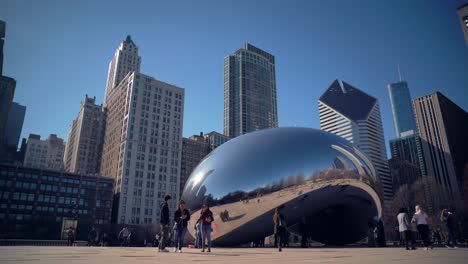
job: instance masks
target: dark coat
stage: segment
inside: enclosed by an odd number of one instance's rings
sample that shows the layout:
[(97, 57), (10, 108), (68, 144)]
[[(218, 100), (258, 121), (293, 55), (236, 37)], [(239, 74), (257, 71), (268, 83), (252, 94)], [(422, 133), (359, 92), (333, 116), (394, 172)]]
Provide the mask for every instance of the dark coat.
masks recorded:
[(284, 218), (282, 214), (279, 215), (280, 221), (279, 219), (278, 223), (274, 223), (274, 234), (279, 235), (284, 235), (284, 234), (286, 230), (286, 224)]
[(168, 206), (167, 202), (164, 202), (161, 207), (160, 212), (160, 224), (167, 225), (170, 223), (169, 209)]
[[(202, 225), (211, 225), (211, 224), (214, 220), (213, 213), (209, 210), (206, 211), (201, 213), (200, 218), (198, 219), (202, 220)], [(208, 222), (204, 219), (208, 218), (212, 221), (210, 222)]]
[[(190, 219), (190, 214), (189, 210), (185, 209), (184, 209), (182, 213), (180, 210), (175, 211), (174, 217), (174, 221), (177, 223), (177, 227), (180, 228), (184, 228), (188, 226), (188, 222)], [(183, 214), (187, 215), (187, 218), (183, 219), (180, 218)]]

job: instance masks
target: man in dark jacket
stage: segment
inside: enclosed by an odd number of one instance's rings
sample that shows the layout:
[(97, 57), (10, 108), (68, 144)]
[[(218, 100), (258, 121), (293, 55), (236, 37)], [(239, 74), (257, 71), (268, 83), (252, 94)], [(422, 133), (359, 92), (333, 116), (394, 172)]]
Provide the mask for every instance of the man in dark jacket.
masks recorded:
[(166, 250), (165, 248), (169, 233), (169, 226), (170, 220), (169, 211), (169, 207), (168, 203), (169, 203), (171, 199), (171, 195), (166, 195), (164, 199), (164, 203), (161, 205), (160, 214), (160, 228), (161, 232), (158, 251), (161, 252), (168, 252), (167, 248)]

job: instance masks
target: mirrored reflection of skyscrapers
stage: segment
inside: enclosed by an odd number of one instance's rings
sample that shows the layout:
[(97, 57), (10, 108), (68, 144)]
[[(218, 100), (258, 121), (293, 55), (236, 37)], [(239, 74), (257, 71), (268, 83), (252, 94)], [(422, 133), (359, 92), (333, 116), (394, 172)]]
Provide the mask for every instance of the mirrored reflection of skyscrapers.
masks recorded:
[(345, 82), (336, 79), (319, 99), (320, 127), (323, 130), (340, 136), (350, 141), (358, 146), (367, 156), (375, 168), (380, 181), (382, 183), (384, 194), (384, 199), (388, 200), (392, 198), (393, 192), (393, 183), (390, 174), (387, 161), (383, 130), (378, 100)]
[(274, 128), (278, 126), (276, 86), (275, 67), (275, 60), (274, 56), (248, 43), (244, 47), (233, 53), (235, 54), (224, 57), (224, 134), (231, 138), (257, 130), (269, 128)]

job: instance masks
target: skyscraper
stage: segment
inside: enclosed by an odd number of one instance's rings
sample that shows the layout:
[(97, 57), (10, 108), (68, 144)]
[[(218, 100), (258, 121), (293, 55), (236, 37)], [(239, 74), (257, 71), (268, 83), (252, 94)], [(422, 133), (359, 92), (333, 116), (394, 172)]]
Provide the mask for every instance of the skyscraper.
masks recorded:
[(109, 64), (108, 74), (106, 88), (104, 98), (104, 105), (106, 105), (108, 95), (113, 88), (117, 86), (128, 73), (133, 71), (140, 72), (141, 58), (138, 54), (138, 48), (132, 40), (129, 34), (125, 40), (119, 46), (116, 51), (112, 60)]
[(70, 126), (68, 134), (64, 157), (64, 162), (65, 170), (72, 173), (89, 174), (95, 174), (100, 172), (100, 166), (105, 127), (105, 108), (101, 105), (96, 105), (96, 98), (90, 98), (86, 95), (84, 99), (81, 103), (80, 111), (77, 117)]
[(467, 47), (468, 45), (468, 3), (466, 3), (458, 8), (458, 12), (459, 19), (464, 36)]
[(118, 86), (108, 92), (106, 126), (101, 166), (101, 174), (114, 177), (116, 182), (113, 217), (116, 223), (144, 224), (159, 223), (159, 208), (166, 194), (170, 194), (173, 198), (170, 207), (174, 209), (179, 198), (184, 99), (184, 89), (157, 80), (149, 76), (135, 72), (131, 72), (122, 80)]
[(423, 152), (425, 157), (427, 171), (427, 175), (435, 177), (438, 183), (450, 190), (451, 194), (455, 201), (460, 201), (462, 196), (465, 164), (468, 164), (468, 113), (439, 92), (436, 92), (431, 94), (414, 99), (414, 103), (416, 116), (417, 125), (420, 133)]
[(275, 60), (274, 56), (248, 43), (232, 55), (229, 55), (224, 58), (224, 134), (231, 138), (254, 131), (262, 129), (278, 127), (276, 87), (275, 66)]
[(413, 108), (410, 93), (407, 84), (404, 80), (399, 82), (390, 84), (387, 85), (389, 95), (394, 124), (396, 137), (401, 138), (403, 133), (412, 133), (416, 132), (416, 124), (415, 124)]
[(318, 100), (320, 119), (320, 128), (325, 131), (338, 135), (350, 141), (358, 146), (367, 156), (375, 168), (380, 181), (382, 183), (384, 194), (384, 199), (388, 200), (392, 198), (393, 192), (393, 185), (389, 170), (387, 161), (383, 130), (378, 100), (345, 82), (336, 79)]
[(10, 148), (16, 150), (18, 145), (22, 130), (26, 110), (26, 106), (21, 105), (15, 102), (13, 102), (9, 111), (6, 129), (6, 145)]
[(3, 49), (5, 41), (4, 41), (6, 29), (6, 23), (0, 20), (0, 155), (4, 152), (6, 148), (6, 133), (8, 117), (12, 103), (14, 95), (16, 85), (16, 81), (12, 78), (3, 76)]
[(55, 134), (51, 134), (46, 140), (41, 140), (40, 135), (30, 134), (28, 140), (23, 164), (26, 167), (59, 171), (63, 170), (63, 157), (65, 146), (63, 139), (59, 138)]
[(0, 151), (1, 153), (1, 148), (5, 145), (6, 141), (6, 135), (7, 123), (10, 110), (13, 100), (15, 90), (16, 82), (13, 78), (8, 77), (4, 76), (0, 76)]
[(6, 25), (5, 21), (0, 20), (0, 76), (4, 75), (3, 74), (3, 57), (4, 59), (3, 50), (4, 45), (5, 39), (4, 41), (6, 30)]

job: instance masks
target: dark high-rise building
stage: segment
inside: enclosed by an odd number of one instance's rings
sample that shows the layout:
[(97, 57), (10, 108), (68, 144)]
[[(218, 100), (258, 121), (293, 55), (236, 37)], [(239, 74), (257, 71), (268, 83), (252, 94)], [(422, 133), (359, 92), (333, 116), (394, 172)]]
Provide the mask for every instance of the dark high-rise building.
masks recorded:
[(18, 166), (0, 165), (0, 237), (7, 238), (50, 239), (60, 239), (62, 223), (69, 219), (77, 220), (77, 239), (87, 239), (87, 235), (91, 226), (95, 224), (110, 224), (114, 182), (114, 178), (90, 176), (46, 170), (35, 169)]
[(5, 21), (0, 20), (0, 76), (4, 75), (3, 74), (3, 57), (4, 59), (3, 50), (4, 45), (5, 39), (4, 41), (6, 30), (6, 25)]
[(278, 126), (276, 86), (275, 67), (275, 60), (274, 56), (248, 43), (244, 47), (233, 53), (235, 54), (224, 57), (224, 134), (231, 138), (257, 130), (269, 128), (274, 128)]
[(406, 81), (401, 81), (397, 83), (388, 84), (387, 86), (389, 95), (394, 124), (396, 137), (401, 138), (403, 133), (411, 133), (416, 131), (416, 124), (415, 124), (413, 108), (411, 100), (410, 92), (407, 85)]
[(427, 175), (435, 177), (438, 183), (450, 190), (451, 194), (455, 201), (460, 201), (463, 194), (463, 186), (464, 170), (467, 163), (468, 165), (468, 113), (438, 91), (431, 94), (414, 99), (414, 104), (417, 124), (421, 139), (422, 147), (426, 163)]
[(26, 106), (21, 105), (15, 102), (13, 102), (11, 106), (10, 111), (8, 117), (6, 129), (6, 145), (10, 148), (15, 150), (17, 149), (22, 130), (26, 110)]
[(5, 146), (6, 140), (6, 135), (7, 123), (10, 110), (13, 100), (15, 90), (16, 82), (13, 78), (8, 77), (4, 76), (0, 76), (0, 151), (3, 146)]
[(204, 137), (202, 132), (200, 135), (194, 135), (188, 138), (182, 138), (182, 154), (180, 184), (180, 194), (182, 192), (187, 180), (197, 165), (210, 153), (211, 149), (210, 143)]
[(390, 149), (392, 158), (395, 159), (395, 158), (405, 160), (409, 162), (418, 168), (420, 177), (427, 175), (425, 166), (425, 162), (421, 144), (421, 140), (419, 134), (415, 133), (405, 136), (396, 139), (390, 140)]
[(462, 30), (463, 31), (466, 44), (468, 47), (468, 3), (467, 3), (458, 8), (458, 14)]
[(384, 133), (382, 125), (379, 103), (377, 99), (341, 80), (335, 80), (326, 91), (319, 99), (320, 127), (323, 130), (340, 136), (350, 141), (360, 148), (367, 156), (374, 166), (379, 179), (383, 186), (385, 200), (390, 200), (393, 195), (393, 185), (388, 166), (384, 137)]

